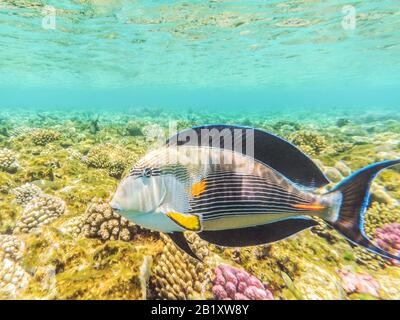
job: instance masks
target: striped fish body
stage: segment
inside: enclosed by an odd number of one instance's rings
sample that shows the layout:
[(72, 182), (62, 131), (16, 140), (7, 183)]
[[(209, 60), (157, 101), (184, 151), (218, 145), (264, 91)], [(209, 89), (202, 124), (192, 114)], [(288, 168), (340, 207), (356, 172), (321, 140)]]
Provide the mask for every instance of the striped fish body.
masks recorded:
[[(207, 147), (179, 146), (167, 146), (150, 153), (140, 161), (131, 172), (131, 177), (139, 177), (146, 168), (151, 168), (153, 177), (159, 177), (159, 186), (151, 190), (153, 195), (147, 193), (144, 200), (154, 198), (163, 193), (160, 189), (165, 188), (166, 192), (164, 201), (153, 211), (165, 215), (171, 212), (177, 212), (184, 215), (194, 215), (199, 217), (201, 226), (198, 231), (240, 228), (268, 223), (299, 216), (310, 215), (328, 215), (331, 211), (330, 200), (303, 190), (280, 173), (266, 165), (246, 155), (230, 150)], [(154, 220), (154, 229), (160, 229), (154, 214), (148, 218)], [(159, 231), (183, 231), (179, 224), (175, 230), (169, 225), (168, 230)], [(141, 217), (140, 223), (144, 223), (145, 217)], [(147, 221), (146, 226), (151, 228), (151, 224)], [(130, 215), (131, 221), (136, 219)]]
[[(400, 159), (379, 162), (359, 170), (347, 178), (330, 191), (322, 195), (314, 193), (314, 189), (327, 185), (329, 181), (315, 164), (305, 154), (285, 140), (261, 130), (229, 125), (211, 125), (187, 129), (170, 138), (162, 148), (149, 153), (136, 164), (127, 177), (122, 180), (110, 204), (112, 208), (128, 219), (143, 227), (167, 233), (175, 244), (193, 258), (199, 259), (191, 249), (182, 231), (188, 230), (198, 232), (199, 237), (218, 246), (239, 247), (259, 245), (279, 241), (318, 224), (311, 216), (320, 217), (350, 241), (384, 257), (400, 261), (400, 257), (394, 255), (378, 247), (367, 238), (363, 229), (364, 216), (369, 200), (369, 191), (372, 181), (381, 170), (400, 164)], [(241, 146), (254, 144), (254, 155), (235, 148), (237, 144), (236, 137)]]

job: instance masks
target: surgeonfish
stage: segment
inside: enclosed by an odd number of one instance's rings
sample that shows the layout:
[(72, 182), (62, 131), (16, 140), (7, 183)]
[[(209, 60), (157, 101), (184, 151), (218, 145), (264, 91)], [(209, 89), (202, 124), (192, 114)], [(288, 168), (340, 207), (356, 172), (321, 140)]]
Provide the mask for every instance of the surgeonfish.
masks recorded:
[(110, 204), (113, 209), (131, 221), (141, 226), (166, 233), (179, 248), (194, 258), (200, 260), (189, 246), (182, 232), (195, 231), (199, 237), (215, 245), (227, 247), (240, 247), (262, 245), (282, 240), (318, 224), (314, 217), (321, 218), (351, 242), (384, 257), (400, 261), (399, 257), (387, 252), (373, 244), (364, 233), (364, 215), (369, 203), (371, 182), (381, 170), (400, 163), (400, 159), (384, 161), (370, 165), (356, 172), (322, 195), (316, 191), (330, 182), (313, 161), (296, 147), (284, 139), (258, 129), (228, 125), (209, 125), (183, 130), (167, 140), (165, 145), (146, 154), (120, 183)]

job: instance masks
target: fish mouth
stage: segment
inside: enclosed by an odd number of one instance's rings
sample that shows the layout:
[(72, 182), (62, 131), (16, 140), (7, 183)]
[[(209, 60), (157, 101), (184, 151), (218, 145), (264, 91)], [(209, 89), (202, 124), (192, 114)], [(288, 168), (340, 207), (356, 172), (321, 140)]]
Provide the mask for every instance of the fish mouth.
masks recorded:
[(167, 189), (165, 185), (165, 183), (162, 179), (161, 183), (162, 183), (163, 192), (162, 196), (160, 200), (155, 207), (147, 211), (132, 211), (124, 209), (113, 197), (112, 202), (111, 200), (110, 204), (111, 209), (119, 214), (127, 213), (125, 212), (129, 211), (129, 214), (142, 215), (152, 213), (162, 206), (166, 197), (167, 193)]
[(116, 199), (112, 199), (112, 200), (109, 204), (112, 210), (119, 213), (119, 212), (123, 211), (123, 208), (118, 204), (119, 203), (114, 200)]

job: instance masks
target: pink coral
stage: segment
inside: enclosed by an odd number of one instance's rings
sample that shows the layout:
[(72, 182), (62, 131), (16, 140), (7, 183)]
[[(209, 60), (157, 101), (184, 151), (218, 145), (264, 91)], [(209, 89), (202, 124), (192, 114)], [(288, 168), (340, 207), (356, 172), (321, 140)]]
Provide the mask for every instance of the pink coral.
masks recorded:
[(273, 294), (263, 285), (259, 279), (243, 270), (224, 264), (220, 264), (214, 271), (215, 275), (212, 291), (216, 299), (221, 300), (273, 300)]
[[(391, 224), (386, 224), (375, 231), (375, 240), (378, 246), (394, 255), (400, 255), (400, 223), (389, 223)], [(391, 259), (392, 264), (399, 266), (400, 264), (397, 260)]]
[(340, 277), (342, 281), (342, 285), (345, 291), (350, 294), (353, 293), (367, 294), (379, 297), (378, 288), (379, 290), (379, 284), (371, 275), (360, 273), (355, 273), (345, 270), (339, 270), (338, 272)]

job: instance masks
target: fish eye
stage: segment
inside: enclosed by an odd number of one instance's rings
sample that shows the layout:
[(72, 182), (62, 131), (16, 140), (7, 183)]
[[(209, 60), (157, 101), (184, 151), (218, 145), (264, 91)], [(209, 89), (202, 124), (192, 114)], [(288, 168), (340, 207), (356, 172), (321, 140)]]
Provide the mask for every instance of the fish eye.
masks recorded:
[(142, 176), (145, 177), (151, 177), (152, 173), (152, 169), (150, 168), (145, 168), (144, 170), (143, 168)]

